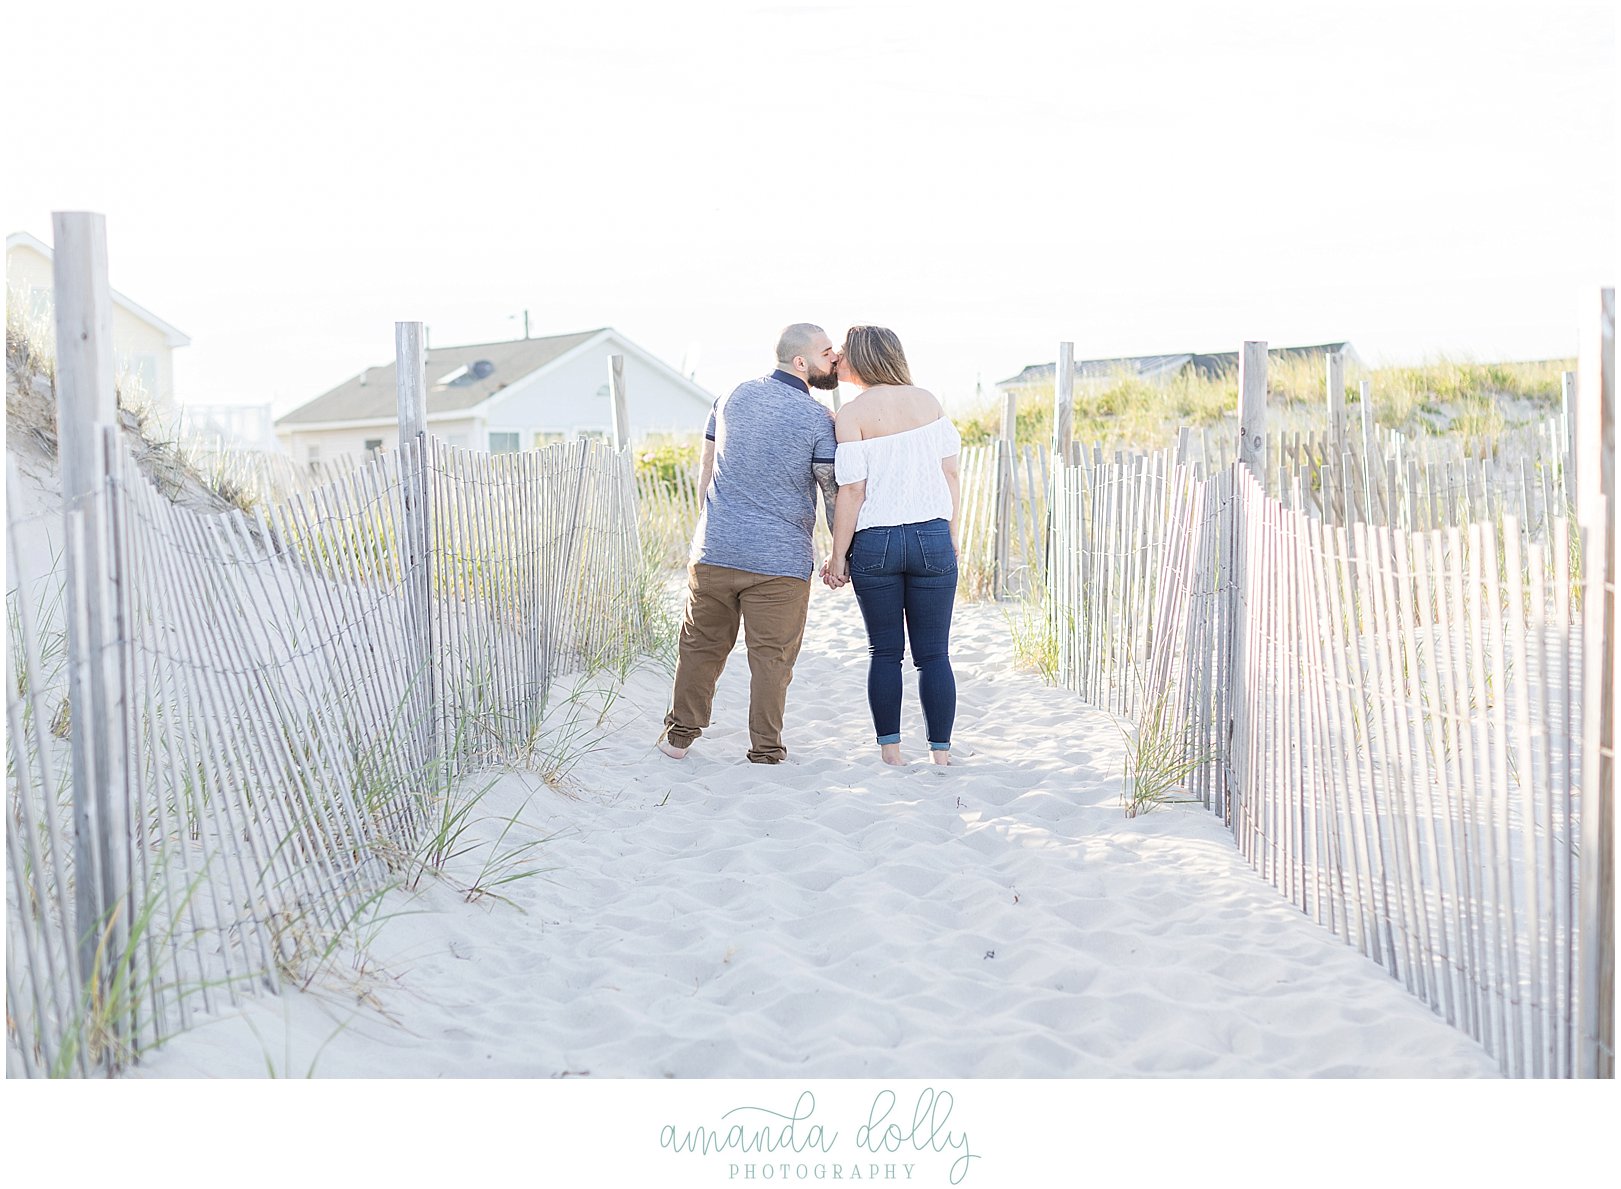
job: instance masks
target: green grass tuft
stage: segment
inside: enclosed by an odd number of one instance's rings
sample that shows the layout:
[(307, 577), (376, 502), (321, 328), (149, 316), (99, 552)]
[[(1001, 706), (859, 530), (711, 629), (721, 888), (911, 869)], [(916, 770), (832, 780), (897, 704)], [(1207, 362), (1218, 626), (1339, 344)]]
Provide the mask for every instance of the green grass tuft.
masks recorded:
[(1121, 801), (1126, 818), (1133, 818), (1163, 805), (1195, 802), (1187, 787), (1189, 776), (1212, 757), (1196, 749), (1188, 731), (1176, 725), (1170, 703), (1170, 691), (1163, 691), (1145, 705), (1135, 726), (1122, 728), (1127, 746), (1124, 768)]

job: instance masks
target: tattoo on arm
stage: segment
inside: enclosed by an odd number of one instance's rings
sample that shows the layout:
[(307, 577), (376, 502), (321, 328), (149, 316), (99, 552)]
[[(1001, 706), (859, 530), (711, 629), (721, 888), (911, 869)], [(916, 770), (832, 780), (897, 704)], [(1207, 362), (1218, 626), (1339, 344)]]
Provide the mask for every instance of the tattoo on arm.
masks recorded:
[(813, 467), (813, 472), (822, 493), (825, 515), (829, 530), (833, 529), (834, 514), (838, 485), (835, 478), (835, 466), (831, 463), (815, 463)]

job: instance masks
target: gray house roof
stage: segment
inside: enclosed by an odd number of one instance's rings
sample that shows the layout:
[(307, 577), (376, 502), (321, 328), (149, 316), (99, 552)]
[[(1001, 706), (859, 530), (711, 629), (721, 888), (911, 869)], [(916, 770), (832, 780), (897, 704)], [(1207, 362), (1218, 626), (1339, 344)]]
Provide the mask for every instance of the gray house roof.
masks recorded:
[[(1173, 375), (1189, 367), (1205, 379), (1237, 373), (1239, 352), (1206, 353), (1185, 353), (1075, 361), (1075, 378), (1089, 381), (1106, 380), (1121, 374), (1142, 378), (1150, 378)], [(1356, 362), (1357, 356), (1347, 341), (1307, 346), (1268, 349), (1269, 359), (1280, 362), (1302, 358), (1317, 359), (1335, 351), (1344, 352), (1347, 362)], [(1026, 366), (1018, 375), (996, 383), (998, 389), (1054, 384), (1057, 368), (1056, 362)]]
[[(475, 407), (509, 385), (538, 370), (608, 329), (598, 329), (540, 338), (450, 347), (431, 347), (426, 354), (427, 406), (429, 415), (460, 412)], [(276, 420), (278, 428), (397, 417), (396, 366), (393, 362), (366, 370)]]

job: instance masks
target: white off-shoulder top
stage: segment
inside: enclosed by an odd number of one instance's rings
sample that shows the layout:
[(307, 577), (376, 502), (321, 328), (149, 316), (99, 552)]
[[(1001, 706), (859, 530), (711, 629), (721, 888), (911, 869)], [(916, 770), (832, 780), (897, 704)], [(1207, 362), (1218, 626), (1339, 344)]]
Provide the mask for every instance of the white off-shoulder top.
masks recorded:
[(951, 495), (941, 465), (942, 459), (960, 454), (961, 437), (949, 418), (943, 416), (932, 423), (880, 437), (837, 443), (835, 459), (835, 477), (840, 486), (866, 480), (865, 498), (858, 515), (856, 532), (866, 528), (907, 524), (952, 517)]

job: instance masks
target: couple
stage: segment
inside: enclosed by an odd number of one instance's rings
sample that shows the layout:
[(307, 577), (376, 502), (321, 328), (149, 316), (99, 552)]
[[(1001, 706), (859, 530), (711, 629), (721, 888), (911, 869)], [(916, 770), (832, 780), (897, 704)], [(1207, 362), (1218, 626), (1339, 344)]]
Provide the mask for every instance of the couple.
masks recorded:
[[(947, 649), (957, 578), (960, 437), (933, 394), (912, 385), (901, 343), (890, 329), (852, 326), (840, 353), (819, 326), (801, 323), (786, 327), (777, 344), (777, 369), (716, 401), (706, 428), (699, 488), (700, 515), (694, 540), (673, 694), (659, 749), (681, 760), (709, 722), (715, 689), (742, 622), (751, 674), (748, 760), (773, 765), (787, 758), (782, 733), (786, 693), (801, 645), (811, 586), (816, 489), (820, 485), (834, 544), (820, 577), (832, 589), (853, 585), (870, 641), (868, 696), (881, 757), (887, 764), (902, 765), (900, 739), (902, 647), (909, 633), (933, 762), (948, 765), (957, 691)], [(836, 390), (841, 380), (862, 390), (834, 417), (809, 389)]]

